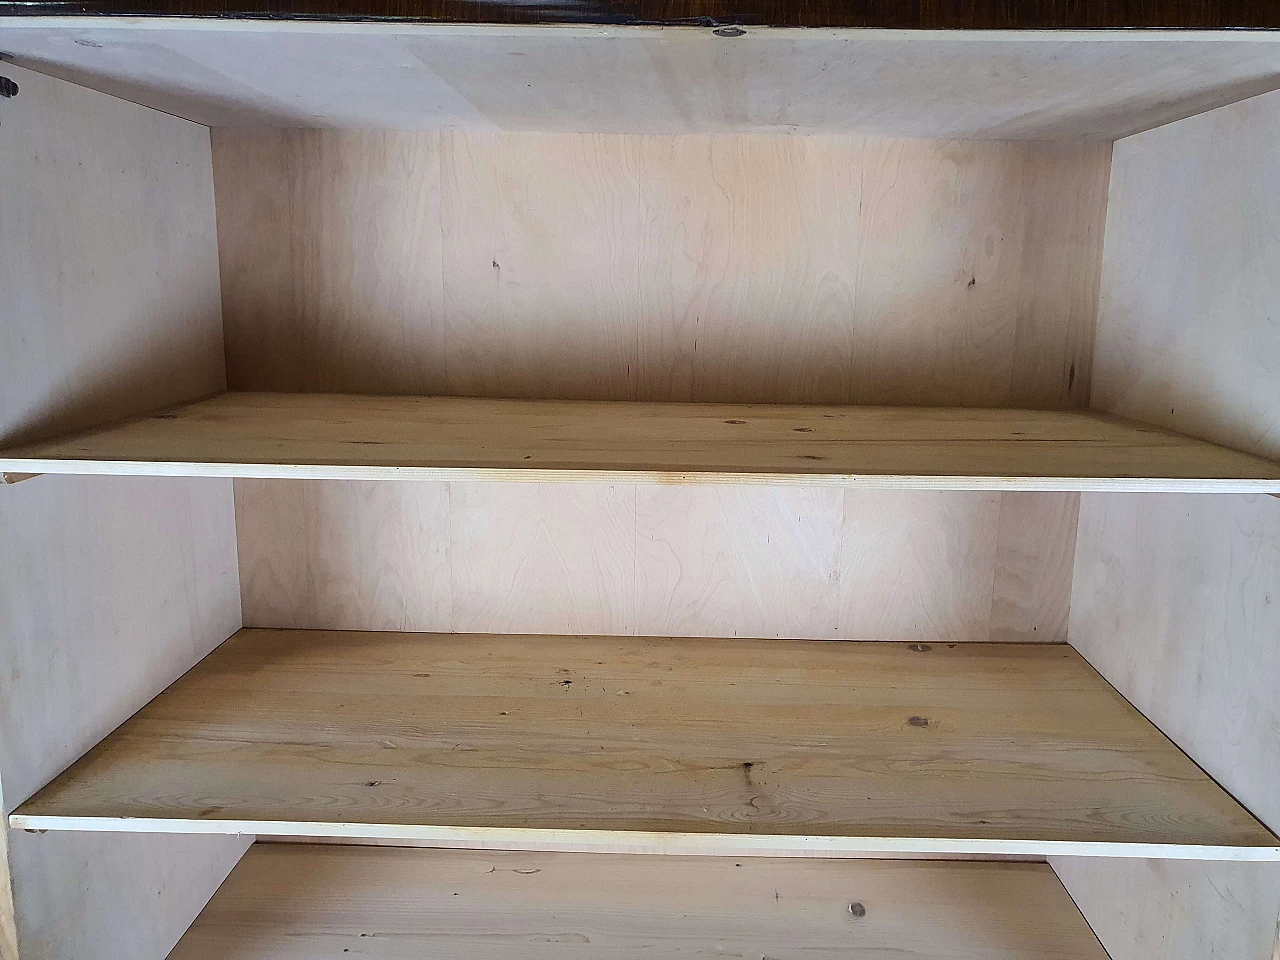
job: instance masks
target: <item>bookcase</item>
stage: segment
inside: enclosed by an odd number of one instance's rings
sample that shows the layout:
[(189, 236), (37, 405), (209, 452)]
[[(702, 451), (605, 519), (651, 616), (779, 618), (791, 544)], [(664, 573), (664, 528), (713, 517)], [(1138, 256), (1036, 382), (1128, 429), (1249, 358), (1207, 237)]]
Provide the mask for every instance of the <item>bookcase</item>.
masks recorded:
[(910, 33), (864, 30), (502, 26), (60, 18), (0, 21), (0, 71), (18, 90), (0, 103), (0, 530), (6, 557), (0, 581), (0, 945), (7, 960), (794, 956), (990, 960), (1273, 960), (1280, 895), (1280, 192), (1280, 40), (1273, 33)]

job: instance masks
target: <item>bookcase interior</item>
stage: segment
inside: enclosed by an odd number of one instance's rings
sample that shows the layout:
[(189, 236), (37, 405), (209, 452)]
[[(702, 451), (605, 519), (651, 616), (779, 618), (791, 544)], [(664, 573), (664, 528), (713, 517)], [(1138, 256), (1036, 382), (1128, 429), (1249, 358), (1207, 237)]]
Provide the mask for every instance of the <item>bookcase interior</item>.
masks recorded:
[[(0, 192), (0, 444), (3, 587), (0, 944), (20, 960), (90, 956), (295, 958), (367, 943), (350, 904), (376, 901), (390, 930), (418, 896), (445, 917), (457, 885), (469, 904), (455, 930), (465, 941), (497, 913), (517, 939), (565, 910), (624, 955), (668, 927), (682, 950), (738, 935), (750, 949), (804, 935), (815, 955), (843, 955), (838, 923), (860, 922), (862, 952), (878, 959), (913, 928), (921, 956), (1142, 959), (1186, 889), (1203, 902), (1180, 920), (1178, 947), (1268, 960), (1280, 907), (1276, 636), (1280, 621), (1280, 343), (1274, 311), (1280, 250), (1280, 43), (1268, 35), (958, 34), (761, 30), (730, 40), (706, 30), (36, 20), (0, 28), (19, 96), (0, 102), (0, 158), (20, 189)], [(819, 912), (788, 906), (768, 928), (708, 893), (699, 923), (673, 926), (674, 884), (696, 882), (754, 899), (770, 883)], [(1037, 863), (786, 859), (830, 857), (1025, 857)], [(282, 838), (463, 848), (447, 851), (259, 842)], [(625, 911), (591, 878), (613, 873), (637, 898)], [(867, 889), (864, 915), (828, 882)], [(440, 924), (401, 931), (431, 951)], [(598, 956), (563, 943), (536, 956)]]

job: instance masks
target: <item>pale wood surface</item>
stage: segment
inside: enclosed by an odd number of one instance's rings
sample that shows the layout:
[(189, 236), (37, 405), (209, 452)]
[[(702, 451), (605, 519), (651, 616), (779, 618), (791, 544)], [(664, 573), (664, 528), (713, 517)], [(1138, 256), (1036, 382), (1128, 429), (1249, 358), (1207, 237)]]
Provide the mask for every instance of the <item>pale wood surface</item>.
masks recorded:
[[(1280, 97), (1270, 94), (1121, 141), (1115, 146), (1093, 393), (1097, 406), (1268, 456), (1280, 454), (1280, 339), (1275, 306), (1280, 288), (1280, 203), (1274, 187), (1280, 158)], [(1073, 643), (1116, 687), (1264, 821), (1280, 825), (1280, 666), (1277, 588), (1280, 584), (1280, 501), (1266, 497), (1116, 497), (1086, 494), (1082, 499), (1070, 636)], [(1065, 880), (1116, 960), (1274, 960), (1280, 905), (1280, 873), (1215, 864), (1193, 871), (1166, 867), (1091, 863), (1063, 870)]]
[(1104, 952), (1049, 867), (1043, 864), (724, 859), (639, 857), (259, 844), (250, 851), (175, 950), (169, 960), (308, 960), (321, 956), (357, 955), (374, 958), (447, 957), (451, 960), (496, 960), (517, 955), (535, 960), (621, 960), (642, 956), (689, 958), (808, 956), (873, 960), (1106, 960)]
[[(1125, 496), (1086, 494), (1082, 498), (1070, 631), (1071, 642), (1145, 714), (1265, 822), (1280, 823), (1280, 747), (1275, 732), (1280, 726), (1276, 692), (1280, 669), (1280, 607), (1276, 603), (1280, 574), (1280, 502), (1271, 497)], [(1064, 879), (1116, 960), (1198, 960), (1205, 957), (1274, 960), (1276, 931), (1280, 928), (1280, 865), (1267, 864), (1272, 869), (1242, 870), (1233, 865), (1203, 863), (1198, 871), (1083, 865), (1063, 871)]]
[[(1274, 308), (1280, 288), (1280, 201), (1273, 186), (1280, 163), (1280, 96), (1267, 95), (1119, 143), (1109, 227), (1095, 394), (1100, 406), (1275, 458), (1280, 452), (1280, 320)], [(1200, 763), (1270, 824), (1280, 821), (1280, 699), (1280, 653), (1274, 640), (1280, 629), (1280, 503), (1272, 498), (1124, 498), (1084, 497), (1070, 630), (1072, 641), (1097, 668)], [(1215, 170), (1199, 192), (1186, 190), (1196, 171)]]
[(212, 132), (227, 361), (230, 386), (269, 378), (277, 390), (377, 391), (384, 393), (441, 392), (446, 359), (443, 316), (440, 160), (436, 137), (419, 138), (382, 132), (330, 131), (321, 136), (293, 130), (219, 131)]
[[(20, 96), (0, 102), (0, 161), (7, 180), (0, 204), (0, 436), (10, 440), (84, 426), (219, 390), (224, 386), (210, 150), (207, 131), (192, 124), (7, 65), (3, 71), (20, 85)], [(5, 555), (0, 584), (0, 778), (6, 814), (202, 657), (240, 624), (232, 493), (227, 481), (44, 477), (0, 489), (0, 539)], [(22, 960), (82, 960), (88, 956), (156, 960), (169, 950), (246, 847), (238, 838), (206, 838), (44, 837), (17, 832), (6, 838), (16, 916), (0, 906), (0, 931), (13, 919)]]
[(0, 192), (0, 235), (7, 253), (0, 261), (0, 303), (5, 349), (0, 350), (0, 443), (8, 444), (82, 428), (217, 391), (225, 386), (209, 134), (202, 127), (9, 66), (22, 93), (3, 104), (0, 159), (16, 188)]
[(1030, 493), (1007, 493), (1001, 495), (999, 525), (995, 550), (990, 639), (996, 641), (1014, 641), (1032, 639), (1048, 642), (1065, 642), (1068, 636), (1069, 608), (1079, 510), (1079, 494), (1052, 496)]
[(1194, 863), (1165, 860), (1126, 860), (1095, 858), (1052, 858), (1051, 864), (1107, 948), (1112, 960), (1274, 960), (1280, 953), (1280, 863)]
[(1072, 643), (1114, 685), (1213, 776), (1266, 822), (1280, 823), (1280, 704), (1277, 697), (1280, 667), (1280, 501), (1267, 497), (1125, 497), (1098, 495), (1082, 498), (1070, 633)]
[[(243, 389), (463, 393), (604, 399), (1078, 406), (1087, 400), (1110, 147), (1106, 144), (965, 143), (820, 137), (333, 133), (222, 129), (213, 134), (230, 383)], [(457, 483), (444, 487), (236, 482), (244, 610), (250, 625), (334, 628), (832, 637), (932, 640), (1065, 639), (1076, 500), (1071, 494), (870, 493), (834, 500), (834, 492), (615, 486), (597, 490)], [(948, 533), (939, 550), (928, 529), (934, 517)]]
[(836, 484), (874, 488), (1248, 492), (1280, 489), (1280, 464), (1119, 418), (1085, 412), (942, 408), (527, 401), (442, 397), (383, 397), (352, 395), (228, 393), (102, 429), (4, 452), (0, 465), (13, 470), (78, 474), (336, 479), (539, 480)]
[(255, 833), (439, 840), (451, 844), (684, 853), (1062, 853), (1280, 859), (1280, 843), (1160, 735), (1066, 645), (933, 645), (242, 630), (20, 809), (12, 823), (28, 828)]
[(705, 136), (676, 137), (218, 130), (213, 135), (229, 382), (233, 389), (344, 392), (477, 395), (557, 398), (1048, 407), (1083, 406), (1087, 401), (1110, 144), (965, 143), (823, 137)]
[(717, 38), (709, 28), (483, 26), (411, 24), (79, 19), (17, 19), (0, 30), (0, 46), (29, 63), (97, 88), (212, 125), (339, 126), (685, 133), (765, 130), (786, 133), (873, 131), (932, 138), (1113, 139), (1276, 87), (1280, 56), (1268, 33), (957, 31), (749, 28), (741, 38)]
[(243, 614), (246, 626), (418, 631), (885, 639), (959, 642), (996, 640), (1065, 641), (1076, 513), (1076, 495), (929, 491), (847, 491), (826, 487), (711, 486), (603, 484), (257, 481), (236, 480), (236, 503)]
[(1274, 306), (1280, 296), (1280, 192), (1275, 189), (1280, 153), (1280, 95), (1269, 94), (1122, 141), (1116, 147), (1107, 226), (1093, 403), (1096, 407), (1273, 458), (1280, 457), (1280, 319)]
[[(17, 960), (18, 956), (16, 919), (15, 915), (10, 865), (8, 829), (7, 822), (0, 826), (0, 960)], [(0, 810), (8, 810), (3, 805), (3, 798), (0, 794)]]

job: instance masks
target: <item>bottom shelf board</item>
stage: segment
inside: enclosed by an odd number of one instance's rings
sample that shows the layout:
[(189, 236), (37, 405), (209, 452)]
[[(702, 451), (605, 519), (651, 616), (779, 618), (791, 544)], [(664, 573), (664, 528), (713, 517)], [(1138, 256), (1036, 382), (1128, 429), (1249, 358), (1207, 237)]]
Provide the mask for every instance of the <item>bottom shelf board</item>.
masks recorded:
[(252, 847), (177, 946), (168, 960), (309, 960), (356, 957), (384, 960), (535, 960), (667, 958), (793, 957), (871, 960), (1106, 960), (1106, 954), (1048, 864), (1028, 863), (658, 857), (526, 852), (492, 852), (260, 843)]
[(10, 823), (18, 828), (220, 833), (404, 841), (483, 848), (730, 855), (1084, 855), (1245, 859), (1280, 858), (1276, 839), (1119, 695), (1070, 646), (473, 635), (242, 630), (16, 811)]

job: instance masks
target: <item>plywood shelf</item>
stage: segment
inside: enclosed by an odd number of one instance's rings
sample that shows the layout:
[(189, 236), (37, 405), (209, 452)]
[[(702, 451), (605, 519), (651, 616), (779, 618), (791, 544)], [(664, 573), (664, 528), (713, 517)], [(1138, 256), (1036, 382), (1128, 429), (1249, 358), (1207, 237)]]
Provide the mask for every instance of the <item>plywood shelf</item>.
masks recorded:
[(1232, 859), (1280, 859), (1280, 843), (1102, 680), (1074, 650), (1065, 645), (860, 643), (242, 630), (11, 816), (16, 828), (308, 836), (518, 849), (738, 855), (830, 854), (1063, 854)]
[(557, 853), (471, 852), (300, 844), (255, 844), (170, 955), (170, 960), (301, 960), (349, 955), (383, 959), (436, 956), (465, 960), (669, 957), (787, 957), (940, 960), (1106, 960), (1106, 954), (1048, 864), (1030, 863), (783, 860), (595, 856)]
[(148, 417), (0, 455), (0, 469), (8, 472), (325, 479), (566, 480), (646, 482), (812, 484), (949, 489), (1280, 492), (1280, 465), (1139, 423), (1087, 412), (949, 408), (838, 407), (507, 400), (307, 394), (228, 393)]

